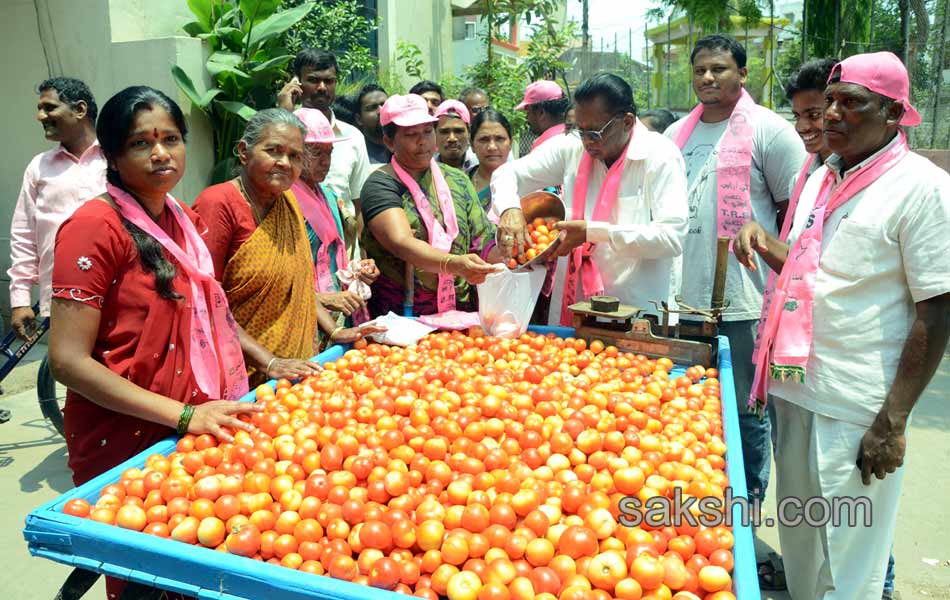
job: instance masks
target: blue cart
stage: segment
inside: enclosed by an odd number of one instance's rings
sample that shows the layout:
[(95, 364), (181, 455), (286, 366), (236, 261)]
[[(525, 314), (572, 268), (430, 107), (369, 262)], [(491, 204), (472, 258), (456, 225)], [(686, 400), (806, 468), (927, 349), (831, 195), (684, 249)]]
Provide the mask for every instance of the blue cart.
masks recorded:
[[(81, 497), (93, 503), (104, 486), (117, 482), (125, 469), (143, 467), (147, 457), (155, 453), (167, 455), (175, 450), (176, 439), (169, 438), (90, 481), (37, 508), (27, 516), (24, 534), (31, 554), (90, 571), (203, 599), (232, 600), (278, 598), (285, 600), (377, 600), (406, 598), (400, 594), (322, 576), (318, 576), (197, 546), (193, 546), (63, 514), (62, 509), (69, 500)], [(729, 346), (727, 337), (720, 336), (718, 353), (727, 458), (727, 473), (735, 497), (747, 496)], [(734, 590), (739, 600), (760, 600), (751, 529), (740, 522), (740, 511), (737, 506), (734, 510)], [(313, 359), (322, 364), (340, 358), (346, 349), (338, 346), (327, 350)], [(552, 332), (565, 337), (572, 335), (573, 330), (565, 328), (532, 328), (540, 332)], [(254, 401), (252, 392), (241, 401)]]

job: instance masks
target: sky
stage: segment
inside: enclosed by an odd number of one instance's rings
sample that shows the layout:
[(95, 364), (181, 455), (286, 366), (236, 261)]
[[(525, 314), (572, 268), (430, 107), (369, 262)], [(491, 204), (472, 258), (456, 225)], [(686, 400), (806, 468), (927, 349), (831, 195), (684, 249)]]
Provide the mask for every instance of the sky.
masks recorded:
[[(626, 53), (629, 47), (630, 33), (632, 29), (633, 58), (641, 61), (644, 43), (645, 12), (658, 3), (649, 0), (589, 0), (589, 27), (593, 51), (600, 50), (602, 41), (604, 50), (613, 50), (615, 33), (617, 38), (618, 51)], [(578, 33), (582, 20), (582, 0), (567, 0), (568, 12), (568, 19), (578, 22)]]

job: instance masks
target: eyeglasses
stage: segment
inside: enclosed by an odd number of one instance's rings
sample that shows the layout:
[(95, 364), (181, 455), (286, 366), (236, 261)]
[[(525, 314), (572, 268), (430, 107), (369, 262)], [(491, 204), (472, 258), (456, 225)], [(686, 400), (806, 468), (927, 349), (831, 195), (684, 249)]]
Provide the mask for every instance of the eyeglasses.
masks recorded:
[(470, 112), (473, 117), (483, 112), (489, 108), (490, 107), (486, 105), (484, 106), (475, 106), (470, 109)]
[(622, 115), (616, 115), (611, 119), (599, 130), (584, 130), (576, 128), (576, 127), (572, 129), (571, 134), (578, 136), (582, 139), (586, 139), (594, 143), (602, 141), (604, 133), (617, 118)]

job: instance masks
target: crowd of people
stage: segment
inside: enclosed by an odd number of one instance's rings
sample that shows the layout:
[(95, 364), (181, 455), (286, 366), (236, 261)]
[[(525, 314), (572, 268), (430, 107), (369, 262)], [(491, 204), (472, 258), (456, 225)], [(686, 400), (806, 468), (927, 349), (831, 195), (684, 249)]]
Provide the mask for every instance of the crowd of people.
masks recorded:
[[(40, 313), (51, 318), (49, 359), (55, 377), (69, 389), (64, 410), (69, 465), (78, 486), (176, 431), (230, 438), (229, 430), (250, 428), (236, 415), (259, 410), (254, 404), (230, 402), (267, 379), (304, 377), (320, 368), (307, 360), (330, 343), (348, 343), (381, 330), (368, 321), (390, 312), (411, 316), (478, 309), (477, 285), (530, 242), (519, 198), (542, 188), (559, 194), (567, 215), (536, 323), (571, 325), (570, 304), (596, 294), (608, 294), (656, 316), (653, 301), (709, 307), (718, 238), (732, 239), (720, 333), (729, 337), (749, 496), (764, 499), (774, 444), (778, 497), (871, 497), (874, 510), (872, 527), (778, 526), (788, 588), (794, 598), (889, 598), (893, 590), (893, 538), (902, 479), (906, 426), (915, 403), (937, 367), (950, 335), (950, 256), (945, 230), (950, 218), (950, 176), (909, 149), (903, 129), (921, 122), (910, 101), (907, 70), (890, 52), (809, 61), (786, 87), (795, 125), (754, 101), (746, 88), (746, 51), (735, 39), (717, 34), (698, 40), (690, 57), (697, 106), (680, 120), (664, 109), (639, 113), (630, 84), (619, 74), (600, 73), (580, 83), (571, 95), (553, 81), (533, 82), (519, 105), (536, 140), (525, 156), (515, 156), (512, 126), (484, 90), (469, 87), (453, 100), (433, 81), (420, 81), (405, 95), (392, 95), (375, 83), (362, 88), (342, 117), (336, 91), (338, 71), (334, 54), (311, 48), (298, 53), (274, 108), (257, 111), (234, 150), (240, 164), (232, 179), (206, 188), (189, 206), (169, 195), (185, 173), (187, 127), (180, 106), (160, 91), (140, 85), (119, 91), (99, 110), (89, 87), (77, 79), (54, 78), (41, 83), (37, 117), (55, 148), (33, 158), (26, 170), (12, 226), (10, 285), (13, 328), (24, 337), (35, 327), (30, 288), (39, 285)], [(782, 562), (761, 565), (760, 584), (782, 587)], [(109, 593), (117, 593), (123, 582), (110, 580)]]

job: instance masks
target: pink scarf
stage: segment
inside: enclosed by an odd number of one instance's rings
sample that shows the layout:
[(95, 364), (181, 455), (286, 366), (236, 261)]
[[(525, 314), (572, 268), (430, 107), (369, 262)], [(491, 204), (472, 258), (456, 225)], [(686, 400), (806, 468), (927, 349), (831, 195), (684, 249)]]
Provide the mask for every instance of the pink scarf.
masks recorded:
[[(786, 241), (794, 219), (794, 215), (804, 185), (808, 178), (809, 171), (814, 162), (817, 155), (810, 154), (803, 166), (798, 177), (785, 214), (779, 235), (779, 241)], [(777, 276), (775, 272), (770, 270), (763, 298), (763, 304), (757, 329), (752, 358), (753, 365), (757, 362), (757, 357), (764, 328), (775, 287)]]
[[(248, 378), (236, 327), (223, 289), (215, 279), (211, 255), (192, 222), (186, 216), (177, 202), (170, 195), (166, 196), (165, 209), (171, 211), (186, 240), (186, 250), (181, 247), (147, 215), (139, 203), (126, 192), (108, 183), (107, 190), (116, 203), (123, 217), (160, 243), (177, 261), (188, 278), (192, 293), (192, 313), (190, 331), (190, 362), (197, 384), (208, 398), (236, 400), (248, 392)], [(224, 390), (220, 389), (223, 378)]]
[(533, 151), (545, 142), (550, 139), (565, 132), (566, 128), (565, 124), (558, 124), (547, 129), (540, 135), (531, 147), (531, 151)]
[(820, 259), (824, 223), (833, 212), (903, 159), (909, 151), (904, 133), (900, 132), (900, 139), (884, 152), (850, 175), (835, 188), (836, 174), (829, 169), (822, 180), (815, 205), (809, 216), (809, 223), (791, 247), (775, 288), (775, 296), (772, 300), (763, 333), (749, 405), (765, 408), (769, 378), (785, 381), (791, 379), (804, 383), (807, 363), (812, 341), (814, 293)]
[[(432, 247), (446, 253), (450, 253), (453, 242), (459, 233), (458, 223), (451, 192), (435, 160), (430, 160), (430, 169), (445, 227), (436, 219), (427, 197), (416, 181), (399, 164), (394, 155), (390, 163), (399, 180), (408, 188), (429, 235), (429, 242)], [(456, 306), (454, 276), (449, 273), (438, 275), (437, 306), (440, 313), (454, 310)]]
[[(745, 89), (742, 89), (740, 97), (729, 119), (727, 127), (719, 145), (716, 173), (717, 199), (717, 236), (733, 239), (742, 226), (751, 219), (750, 189), (751, 185), (750, 178), (754, 129), (752, 125), (754, 101)], [(705, 105), (699, 104), (691, 111), (683, 125), (674, 137), (674, 142), (682, 150), (703, 114)]]
[[(316, 288), (318, 293), (332, 293), (338, 291), (333, 279), (329, 254), (331, 245), (336, 244), (335, 256), (338, 278), (341, 273), (350, 274), (349, 265), (344, 243), (340, 236), (327, 200), (319, 184), (314, 189), (299, 178), (290, 188), (304, 217), (321, 242), (317, 252), (314, 268)], [(359, 324), (369, 320), (368, 311), (364, 307), (351, 315), (354, 323)]]
[(296, 199), (300, 209), (307, 222), (319, 238), (321, 243), (317, 253), (315, 268), (316, 281), (318, 291), (324, 293), (331, 293), (336, 291), (330, 264), (329, 252), (332, 245), (336, 244), (335, 256), (337, 267), (342, 270), (348, 268), (348, 262), (344, 244), (340, 237), (331, 211), (326, 198), (319, 186), (315, 189), (299, 179), (291, 187), (291, 191)]
[[(599, 270), (592, 259), (594, 244), (586, 243), (573, 250), (570, 257), (562, 303), (560, 321), (562, 326), (570, 326), (572, 322), (572, 315), (568, 307), (575, 303), (579, 276), (585, 297), (602, 294), (604, 290), (603, 280)], [(608, 221), (616, 201), (629, 147), (633, 139), (633, 131), (631, 131), (630, 138), (622, 153), (608, 169), (606, 178), (598, 193), (591, 220), (596, 221)], [(594, 164), (594, 159), (585, 151), (582, 155), (573, 191), (572, 206), (572, 220), (584, 220), (586, 203), (590, 177)], [(638, 122), (634, 127), (641, 126)]]

